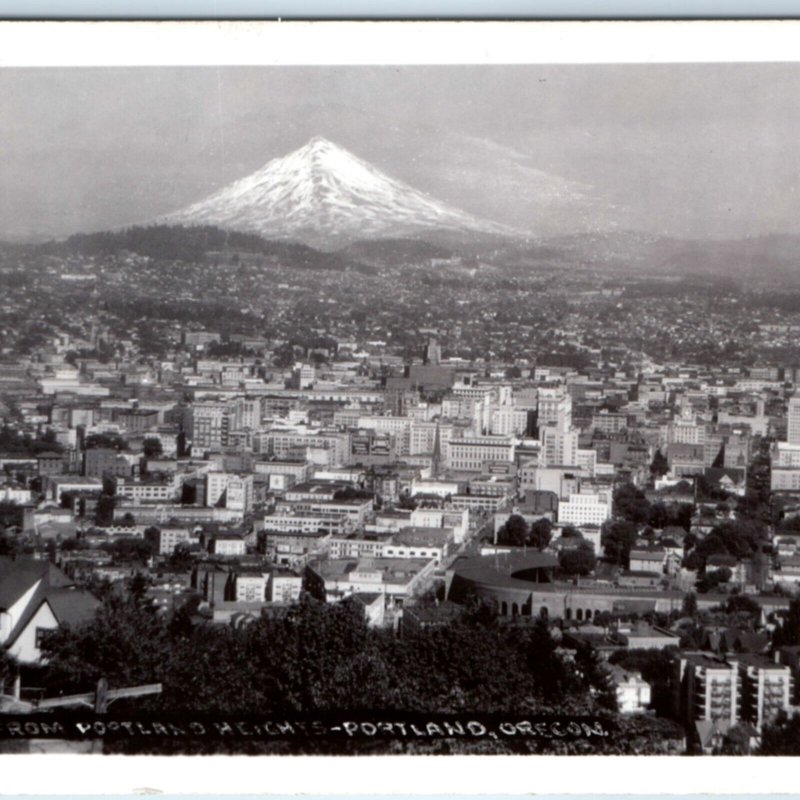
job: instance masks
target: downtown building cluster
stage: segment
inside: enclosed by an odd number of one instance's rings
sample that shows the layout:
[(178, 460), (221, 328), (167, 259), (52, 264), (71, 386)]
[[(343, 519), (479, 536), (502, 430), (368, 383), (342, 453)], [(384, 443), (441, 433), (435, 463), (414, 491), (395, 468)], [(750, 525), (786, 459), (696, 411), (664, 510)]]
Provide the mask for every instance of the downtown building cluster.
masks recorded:
[[(784, 614), (800, 578), (800, 533), (768, 527), (763, 547), (748, 555), (712, 554), (699, 570), (689, 557), (694, 546), (723, 522), (736, 522), (738, 503), (759, 480), (788, 520), (800, 512), (800, 399), (793, 397), (794, 377), (774, 368), (704, 368), (642, 359), (634, 367), (600, 360), (592, 367), (491, 364), (444, 357), (433, 330), (420, 342), (421, 357), (402, 362), (375, 342), (295, 351), (296, 362), (281, 368), (264, 357), (210, 357), (205, 351), (221, 337), (212, 331), (187, 329), (166, 360), (66, 358), (83, 344), (61, 334), (26, 359), (0, 364), (5, 443), (0, 501), (18, 517), (4, 532), (19, 558), (3, 573), (28, 575), (0, 596), (0, 639), (21, 662), (37, 662), (38, 631), (86, 617), (94, 607), (86, 588), (98, 581), (120, 583), (145, 574), (148, 597), (166, 613), (192, 596), (200, 613), (220, 624), (240, 624), (298, 601), (305, 593), (330, 604), (349, 598), (361, 604), (371, 626), (438, 626), (474, 596), (489, 598), (508, 625), (544, 617), (555, 627), (565, 650), (587, 640), (605, 656), (624, 650), (653, 649), (674, 652), (673, 708), (707, 745), (742, 721), (756, 733), (779, 710), (793, 707), (797, 654), (770, 648), (770, 626)], [(759, 608), (754, 632), (717, 624), (698, 648), (680, 648), (681, 632), (658, 621), (676, 619), (707, 571), (720, 579), (696, 596), (698, 608), (714, 610), (733, 596), (750, 596)], [(615, 500), (620, 487), (636, 487), (650, 505), (670, 512), (639, 526), (623, 557), (609, 557), (607, 527), (621, 516)], [(609, 666), (624, 712), (645, 712), (652, 689), (637, 671)], [(512, 516), (529, 531), (545, 520), (549, 534), (545, 543), (508, 540)], [(564, 555), (581, 548), (591, 553), (590, 567), (571, 571)], [(47, 600), (46, 611), (30, 609), (32, 585)]]

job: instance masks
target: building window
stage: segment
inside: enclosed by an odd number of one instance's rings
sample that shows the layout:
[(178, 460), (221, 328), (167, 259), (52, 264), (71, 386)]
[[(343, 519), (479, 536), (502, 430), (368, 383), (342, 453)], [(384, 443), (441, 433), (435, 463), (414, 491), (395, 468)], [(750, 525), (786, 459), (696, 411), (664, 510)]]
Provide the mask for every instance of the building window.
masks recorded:
[(51, 632), (51, 629), (37, 626), (35, 630), (35, 646), (37, 649), (41, 649), (46, 635)]

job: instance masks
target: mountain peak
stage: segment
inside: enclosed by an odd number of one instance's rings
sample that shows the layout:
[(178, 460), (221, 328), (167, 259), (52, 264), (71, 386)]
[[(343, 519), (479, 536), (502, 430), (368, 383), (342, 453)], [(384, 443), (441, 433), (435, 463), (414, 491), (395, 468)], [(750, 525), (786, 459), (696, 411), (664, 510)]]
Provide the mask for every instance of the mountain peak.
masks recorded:
[(314, 151), (330, 149), (343, 149), (328, 139), (319, 135), (315, 135), (300, 149), (305, 150), (314, 150)]
[(520, 233), (501, 225), (480, 219), (437, 200), (392, 177), (322, 136), (314, 136), (304, 145), (285, 156), (273, 159), (260, 169), (185, 209), (163, 217), (161, 221), (185, 224), (210, 224), (229, 229), (257, 233), (267, 238), (295, 240), (316, 246), (328, 247), (362, 239), (407, 238), (435, 230), (514, 236)]
[(347, 153), (347, 151), (326, 138), (319, 136), (315, 136), (299, 148), (292, 152), (287, 157), (295, 155), (311, 158), (321, 157), (327, 154), (338, 153)]

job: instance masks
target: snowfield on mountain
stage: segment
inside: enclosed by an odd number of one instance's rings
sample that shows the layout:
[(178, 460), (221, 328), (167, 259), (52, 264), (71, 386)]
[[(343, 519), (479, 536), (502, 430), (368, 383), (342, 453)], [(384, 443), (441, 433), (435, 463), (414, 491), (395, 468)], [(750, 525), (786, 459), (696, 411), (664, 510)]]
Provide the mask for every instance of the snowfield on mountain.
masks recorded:
[(263, 168), (184, 209), (161, 217), (158, 222), (192, 225), (210, 224), (228, 229), (256, 233), (271, 239), (289, 239), (316, 246), (340, 246), (355, 240), (410, 237), (429, 231), (450, 231), (508, 236), (519, 235), (513, 228), (476, 217), (435, 199), (392, 177), (326, 139), (316, 137), (305, 145), (284, 157), (271, 160)]

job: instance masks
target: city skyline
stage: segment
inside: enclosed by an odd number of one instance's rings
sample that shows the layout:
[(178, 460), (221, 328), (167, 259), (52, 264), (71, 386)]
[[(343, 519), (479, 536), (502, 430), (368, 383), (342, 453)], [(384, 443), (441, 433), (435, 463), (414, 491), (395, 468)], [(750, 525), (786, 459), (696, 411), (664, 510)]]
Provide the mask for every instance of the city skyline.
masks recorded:
[[(458, 61), (433, 28), (267, 25), (44, 26), (29, 45), (0, 25), (0, 63), (32, 65), (0, 69), (0, 711), (0, 751), (158, 755), (800, 755), (800, 203), (799, 199), (800, 68), (780, 26), (770, 39), (776, 63), (747, 63), (750, 27), (721, 26), (739, 63), (711, 63), (703, 27), (656, 25), (690, 61), (656, 63), (670, 49), (646, 44), (648, 26), (455, 26), (475, 57)], [(404, 54), (391, 32), (428, 45), (440, 66), (388, 66)], [(208, 66), (109, 67), (147, 59)], [(325, 62), (358, 58), (359, 45), (372, 47), (361, 67)], [(590, 64), (610, 52), (632, 63)]]

